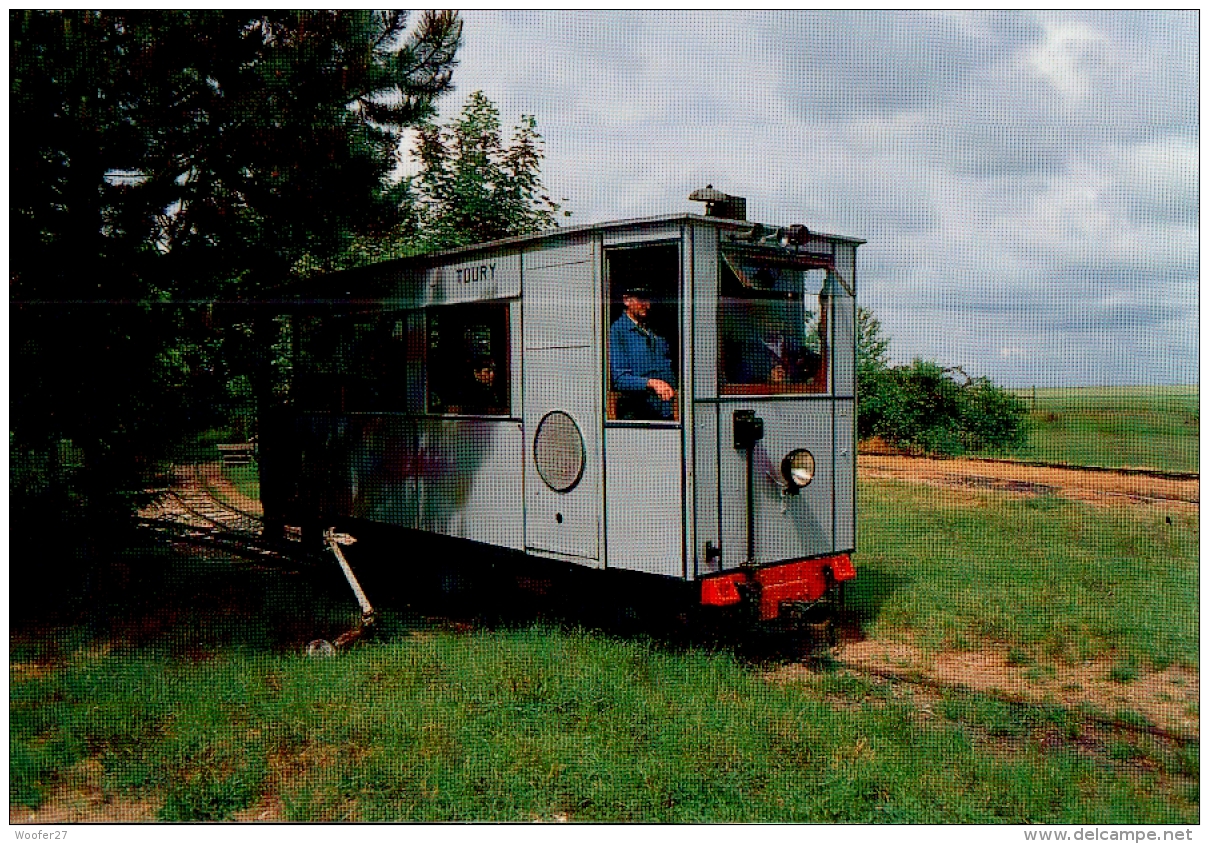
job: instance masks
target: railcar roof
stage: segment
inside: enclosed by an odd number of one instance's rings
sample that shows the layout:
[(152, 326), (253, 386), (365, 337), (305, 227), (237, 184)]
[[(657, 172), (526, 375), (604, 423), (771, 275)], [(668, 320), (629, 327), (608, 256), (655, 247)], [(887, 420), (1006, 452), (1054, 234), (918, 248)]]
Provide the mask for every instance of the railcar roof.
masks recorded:
[[(286, 300), (316, 289), (316, 285), (323, 285), (326, 292), (330, 293), (329, 284), (338, 278), (343, 283), (363, 281), (369, 276), (379, 276), (392, 270), (417, 269), (455, 262), (462, 257), (489, 252), (497, 252), (541, 241), (572, 236), (586, 232), (632, 228), (648, 228), (679, 222), (703, 222), (721, 229), (742, 230), (756, 225), (758, 221), (728, 219), (684, 212), (682, 213), (558, 227), (531, 234), (517, 236), (385, 260), (357, 267), (325, 273), (285, 283), (275, 291)], [(811, 231), (812, 236), (855, 245), (864, 244), (865, 240), (848, 236)], [(767, 228), (778, 228), (769, 224), (760, 224)]]
[[(522, 235), (412, 256), (400, 260), (410, 260), (437, 261), (471, 253), (589, 231), (659, 225), (673, 222), (690, 221), (706, 222), (717, 227), (737, 230), (750, 228), (756, 221), (712, 217), (684, 212), (685, 213), (618, 220), (553, 228), (527, 235)], [(847, 236), (811, 231), (812, 235), (832, 240), (862, 245), (865, 240)], [(777, 228), (762, 223), (767, 228)]]

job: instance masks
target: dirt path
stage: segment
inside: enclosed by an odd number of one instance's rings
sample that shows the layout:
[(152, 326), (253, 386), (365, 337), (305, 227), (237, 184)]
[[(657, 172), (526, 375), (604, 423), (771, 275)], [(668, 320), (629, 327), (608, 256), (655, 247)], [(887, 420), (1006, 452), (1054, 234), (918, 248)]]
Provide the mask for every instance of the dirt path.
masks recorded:
[(1157, 505), (1177, 512), (1199, 513), (1199, 480), (1174, 479), (1147, 475), (1046, 467), (955, 458), (939, 459), (877, 454), (861, 454), (858, 458), (859, 477), (873, 479), (884, 478), (923, 483), (939, 487), (996, 490), (1025, 495), (1052, 494), (1101, 506), (1135, 506), (1139, 504)]
[[(1124, 711), (1139, 714), (1150, 724), (1176, 736), (1199, 737), (1199, 672), (1184, 667), (1170, 666), (1161, 671), (1139, 671), (1134, 679), (1122, 682), (1111, 679), (1113, 660), (1105, 658), (1069, 666), (1050, 666), (1053, 670), (1039, 671), (1036, 667), (1013, 664), (1006, 647), (992, 647), (977, 651), (928, 653), (907, 643), (871, 640), (844, 642), (835, 650), (834, 659), (858, 671), (866, 671), (928, 681), (1036, 704), (1055, 704), (1074, 709), (1085, 705), (1110, 718)], [(785, 680), (809, 669), (804, 666), (789, 666), (783, 669)]]
[[(1199, 737), (1199, 672), (1175, 666), (1159, 671), (1142, 671), (1128, 683), (1111, 680), (1112, 661), (1105, 659), (1046, 672), (1012, 663), (1005, 648), (992, 647), (976, 651), (929, 653), (906, 642), (871, 639), (841, 643), (835, 658), (857, 670), (880, 671), (988, 692), (1037, 703), (1055, 703), (1070, 707), (1087, 705), (1110, 715), (1123, 710), (1139, 713), (1155, 726), (1179, 735)], [(860, 454), (857, 469), (862, 479), (890, 479), (966, 491), (990, 490), (1012, 495), (1055, 495), (1104, 507), (1158, 507), (1163, 511), (1199, 515), (1199, 479), (1170, 479), (1151, 475), (1069, 469), (967, 459), (933, 459), (884, 454)]]
[(201, 483), (212, 490), (218, 498), (233, 507), (251, 515), (258, 516), (263, 516), (263, 509), (260, 501), (249, 497), (245, 495), (227, 479), (223, 473), (221, 463), (213, 462), (190, 467), (182, 467), (184, 471), (190, 468)]

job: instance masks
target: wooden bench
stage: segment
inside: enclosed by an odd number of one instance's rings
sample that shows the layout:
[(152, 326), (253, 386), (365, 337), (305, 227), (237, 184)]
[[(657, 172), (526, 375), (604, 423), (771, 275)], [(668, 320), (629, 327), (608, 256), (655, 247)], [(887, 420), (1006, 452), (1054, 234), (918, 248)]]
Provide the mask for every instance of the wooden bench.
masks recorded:
[(254, 455), (254, 443), (237, 443), (235, 444), (218, 444), (217, 449), (224, 466), (247, 465), (252, 463)]

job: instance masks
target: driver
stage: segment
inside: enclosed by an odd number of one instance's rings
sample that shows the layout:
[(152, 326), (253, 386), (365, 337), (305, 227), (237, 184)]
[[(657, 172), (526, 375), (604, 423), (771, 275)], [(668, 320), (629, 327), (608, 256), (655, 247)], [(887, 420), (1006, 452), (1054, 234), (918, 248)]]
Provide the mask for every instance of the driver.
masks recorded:
[(676, 393), (676, 383), (666, 339), (658, 336), (647, 326), (647, 318), (651, 305), (650, 291), (636, 284), (626, 289), (621, 298), (625, 312), (611, 325), (609, 333), (609, 357), (612, 388), (621, 394), (617, 405), (618, 419), (673, 419), (673, 404)]

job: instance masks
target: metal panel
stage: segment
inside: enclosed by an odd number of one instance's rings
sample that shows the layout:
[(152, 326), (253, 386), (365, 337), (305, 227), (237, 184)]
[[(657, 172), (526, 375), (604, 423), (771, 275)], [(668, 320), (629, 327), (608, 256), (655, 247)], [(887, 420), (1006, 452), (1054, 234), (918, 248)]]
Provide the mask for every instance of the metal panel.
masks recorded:
[(538, 269), (585, 261), (591, 257), (593, 242), (583, 235), (575, 237), (559, 237), (540, 243), (524, 252), (522, 258), (523, 269), (525, 273)]
[(834, 353), (832, 357), (833, 375), (833, 394), (839, 397), (854, 397), (856, 388), (856, 358), (855, 335), (856, 328), (855, 271), (855, 246), (846, 244), (836, 244), (836, 272), (841, 283), (833, 302), (833, 344)]
[(681, 563), (679, 576), (686, 579), (694, 577), (692, 561), (697, 543), (694, 490), (696, 485), (696, 463), (691, 456), (694, 452), (695, 418), (695, 385), (693, 376), (685, 377), (683, 373), (694, 373), (698, 364), (696, 320), (697, 303), (693, 281), (694, 269), (693, 230), (689, 229), (680, 243), (680, 270), (679, 289), (681, 300), (680, 352), (681, 368), (680, 380), (681, 446), (680, 499), (683, 503), (681, 510), (682, 541), (679, 555)]
[[(598, 298), (590, 244), (583, 242), (539, 251), (535, 254), (526, 253), (524, 258), (525, 292), (524, 346), (526, 350), (594, 345), (594, 327)], [(581, 389), (592, 383), (593, 389), (600, 389), (594, 382), (583, 382)]]
[[(761, 564), (830, 553), (833, 548), (833, 501), (832, 402), (828, 400), (774, 400), (750, 403), (730, 402), (720, 404), (719, 429), (719, 459), (723, 569), (732, 569), (743, 563), (747, 552), (747, 472), (746, 453), (733, 448), (733, 410), (749, 407), (764, 421), (765, 437), (756, 444), (753, 462), (754, 562)], [(780, 466), (782, 458), (795, 448), (808, 448), (815, 457), (816, 469), (813, 481), (796, 495), (785, 495)]]
[(850, 398), (855, 396), (856, 385), (855, 334), (855, 300), (845, 294), (834, 296), (832, 303), (832, 349), (833, 394), (838, 397)]
[(521, 411), (523, 399), (523, 378), (524, 358), (522, 350), (523, 346), (523, 302), (519, 299), (510, 302), (509, 313), (510, 382), (510, 415), (519, 416)]
[(606, 440), (607, 542), (609, 567), (677, 577), (683, 576), (683, 504), (681, 431), (675, 428), (611, 426), (605, 429)]
[(695, 535), (693, 547), (689, 548), (689, 557), (693, 563), (690, 567), (690, 576), (718, 571), (718, 559), (707, 560), (705, 550), (707, 541), (715, 548), (720, 546), (718, 451), (718, 405), (711, 403), (699, 403), (694, 406), (692, 450), (695, 480), (693, 487), (693, 508), (695, 515)]
[(517, 469), (522, 463), (522, 431), (519, 423), (499, 420), (427, 418), (419, 421), (419, 447), (416, 465), (420, 479), (420, 527), (431, 532), (517, 549), (523, 548), (523, 502), (521, 477)]
[(713, 398), (717, 396), (717, 365), (718, 355), (717, 342), (718, 274), (718, 237), (716, 228), (702, 225), (694, 225), (689, 228), (691, 252), (691, 289), (693, 298), (694, 344), (693, 394), (696, 399)]
[(841, 282), (848, 294), (855, 298), (857, 294), (856, 265), (856, 245), (851, 243), (836, 243), (834, 248), (835, 260), (835, 267)]
[(518, 252), (481, 256), (431, 268), (425, 275), (426, 295), (426, 304), (434, 305), (519, 297), (521, 290), (521, 257)]
[[(598, 344), (599, 297), (596, 252), (590, 243), (584, 240), (526, 254), (523, 261), (525, 306), (523, 326), (525, 355), (523, 378), (525, 544), (530, 549), (578, 558), (586, 564), (601, 564), (603, 471), (602, 400), (602, 362)], [(566, 412), (576, 424), (584, 441), (585, 463), (580, 481), (566, 492), (555, 491), (540, 478), (534, 458), (534, 439), (544, 415), (555, 410)]]
[(835, 402), (835, 494), (835, 530), (834, 551), (852, 551), (855, 547), (855, 466), (856, 462), (854, 445), (855, 435), (855, 401)]
[[(525, 544), (528, 549), (585, 558), (584, 562), (600, 559), (602, 471), (599, 355), (589, 346), (575, 348), (536, 349), (526, 351), (524, 428), (525, 432), (524, 457)], [(564, 493), (553, 490), (540, 478), (534, 458), (534, 438), (544, 414), (555, 410), (564, 411), (574, 420), (584, 441), (585, 464), (578, 484)]]

